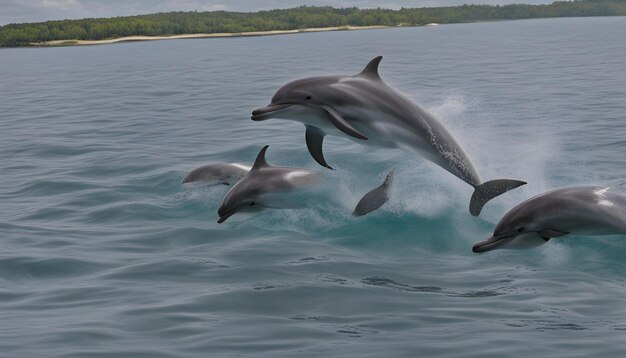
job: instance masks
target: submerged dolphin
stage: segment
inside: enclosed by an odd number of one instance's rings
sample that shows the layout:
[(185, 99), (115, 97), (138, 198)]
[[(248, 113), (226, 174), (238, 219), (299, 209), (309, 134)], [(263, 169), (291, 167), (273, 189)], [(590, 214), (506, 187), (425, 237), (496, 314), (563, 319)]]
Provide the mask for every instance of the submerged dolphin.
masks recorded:
[(313, 158), (321, 165), (331, 169), (324, 158), (322, 150), (324, 135), (346, 136), (358, 143), (387, 148), (408, 147), (472, 186), (475, 190), (470, 202), (470, 213), (475, 216), (479, 215), (485, 203), (502, 193), (527, 183), (522, 181), (503, 179), (483, 182), (466, 154), (453, 137), (436, 119), (398, 91), (385, 84), (377, 72), (382, 55), (373, 59), (360, 74), (352, 76), (319, 76), (295, 80), (281, 87), (274, 95), (269, 105), (253, 111), (251, 120), (258, 121), (274, 118), (293, 120), (303, 123), (306, 128), (306, 144)]
[(389, 197), (389, 191), (391, 184), (393, 180), (393, 171), (391, 171), (386, 177), (383, 183), (379, 186), (366, 193), (358, 203), (355, 208), (353, 212), (353, 216), (362, 216), (374, 211), (379, 208), (387, 202)]
[(238, 211), (258, 210), (263, 207), (289, 207), (289, 197), (295, 191), (318, 184), (322, 176), (320, 172), (299, 168), (270, 166), (265, 159), (265, 154), (268, 147), (266, 144), (260, 151), (250, 172), (229, 190), (223, 199), (218, 210), (218, 223), (221, 223)]
[(242, 178), (250, 171), (251, 167), (246, 165), (234, 163), (211, 163), (195, 169), (188, 173), (183, 180), (182, 184), (193, 182), (203, 181), (213, 184), (221, 184), (230, 185), (235, 180)]
[(590, 186), (588, 187), (573, 187), (550, 191), (534, 197), (516, 206), (505, 215), (496, 226), (492, 237), (473, 246), (473, 252), (480, 253), (500, 248), (507, 249), (523, 249), (541, 245), (553, 238), (561, 237), (569, 234), (590, 235), (605, 235), (626, 234), (626, 196), (611, 192), (610, 188), (604, 187)]

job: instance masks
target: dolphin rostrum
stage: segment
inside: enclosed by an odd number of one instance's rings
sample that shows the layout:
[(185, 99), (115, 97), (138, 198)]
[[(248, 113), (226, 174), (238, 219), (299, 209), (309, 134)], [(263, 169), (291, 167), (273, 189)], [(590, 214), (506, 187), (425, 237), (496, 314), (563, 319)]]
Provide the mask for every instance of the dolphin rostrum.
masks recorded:
[(605, 235), (626, 234), (626, 196), (611, 192), (611, 188), (594, 186), (573, 187), (554, 190), (541, 194), (523, 202), (512, 209), (500, 220), (495, 229), (492, 237), (473, 245), (473, 252), (480, 253), (500, 248), (507, 249), (524, 249), (541, 245), (553, 238), (562, 237), (569, 234), (582, 235)]
[(383, 183), (379, 186), (373, 189), (364, 195), (358, 203), (355, 208), (353, 212), (353, 216), (362, 216), (367, 214), (378, 209), (388, 201), (389, 195), (389, 190), (393, 180), (393, 171), (391, 171), (386, 177)]
[(257, 210), (264, 207), (271, 207), (278, 208), (290, 207), (289, 199), (296, 191), (311, 187), (320, 182), (322, 176), (321, 172), (299, 168), (270, 166), (266, 161), (265, 154), (268, 147), (266, 144), (260, 151), (251, 170), (225, 194), (218, 211), (218, 223), (221, 223), (238, 211)]
[(182, 183), (200, 182), (198, 181), (206, 182), (210, 184), (221, 184), (230, 185), (236, 180), (241, 178), (249, 172), (251, 168), (250, 166), (236, 163), (211, 163), (195, 169), (188, 173), (184, 178)]
[(322, 146), (325, 135), (345, 136), (361, 144), (390, 148), (407, 147), (415, 151), (472, 186), (475, 190), (470, 201), (470, 213), (475, 216), (479, 215), (485, 203), (502, 193), (527, 183), (521, 181), (505, 179), (482, 182), (476, 170), (466, 154), (446, 128), (431, 115), (398, 91), (387, 85), (378, 74), (378, 68), (383, 56), (378, 56), (369, 62), (361, 73), (351, 76), (321, 76), (299, 79), (286, 84), (276, 92), (269, 105), (252, 111), (252, 120), (259, 121), (274, 118), (293, 120), (303, 123), (306, 128), (306, 144), (311, 155), (320, 165), (332, 169), (327, 163), (322, 152)]

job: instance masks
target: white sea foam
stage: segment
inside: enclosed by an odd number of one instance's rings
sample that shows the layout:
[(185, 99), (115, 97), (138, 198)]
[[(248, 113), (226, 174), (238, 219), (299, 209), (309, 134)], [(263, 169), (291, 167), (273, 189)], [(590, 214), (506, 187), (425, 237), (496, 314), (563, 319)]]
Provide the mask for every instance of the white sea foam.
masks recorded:
[(494, 199), (486, 205), (483, 216), (495, 220), (508, 208), (533, 195), (546, 191), (552, 184), (548, 182), (546, 172), (550, 165), (559, 159), (561, 145), (558, 141), (559, 137), (551, 134), (552, 129), (548, 126), (540, 128), (523, 123), (524, 118), (512, 119), (509, 113), (505, 119), (501, 118), (504, 114), (494, 113), (480, 103), (480, 99), (464, 97), (458, 94), (453, 94), (444, 98), (441, 102), (428, 105), (427, 109), (439, 119), (453, 135), (462, 148), (466, 151), (483, 181), (506, 178), (527, 181), (528, 184)]

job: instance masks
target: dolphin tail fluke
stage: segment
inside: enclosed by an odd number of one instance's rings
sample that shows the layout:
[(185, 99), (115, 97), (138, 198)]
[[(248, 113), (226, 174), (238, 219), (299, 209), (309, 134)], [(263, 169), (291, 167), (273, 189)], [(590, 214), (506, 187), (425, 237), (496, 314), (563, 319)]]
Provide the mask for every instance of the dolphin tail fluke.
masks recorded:
[(389, 197), (389, 190), (391, 185), (393, 181), (393, 169), (386, 177), (384, 182), (379, 186), (366, 193), (362, 198), (357, 204), (353, 212), (353, 216), (357, 216), (356, 217), (365, 215), (378, 209), (388, 201)]
[(478, 216), (486, 203), (492, 199), (510, 190), (526, 184), (526, 182), (522, 181), (506, 179), (499, 179), (486, 182), (482, 184), (475, 186), (475, 190), (471, 198), (470, 205), (470, 213), (474, 216)]

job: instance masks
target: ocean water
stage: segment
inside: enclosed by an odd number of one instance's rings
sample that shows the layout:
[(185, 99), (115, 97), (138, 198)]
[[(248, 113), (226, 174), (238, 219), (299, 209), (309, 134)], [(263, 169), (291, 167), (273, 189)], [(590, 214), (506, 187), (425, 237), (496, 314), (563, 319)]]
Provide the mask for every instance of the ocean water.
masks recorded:
[[(614, 185), (626, 180), (626, 17), (534, 20), (244, 38), (155, 41), (102, 46), (0, 50), (0, 357), (350, 357), (523, 357), (623, 357), (626, 353), (626, 237), (574, 237), (554, 240), (536, 250), (471, 253), (472, 244), (489, 236), (501, 216), (520, 201), (549, 189), (578, 184)], [(490, 202), (478, 219), (467, 213), (471, 187), (412, 153), (395, 150), (371, 150), (343, 138), (329, 138), (325, 144), (326, 160), (338, 170), (325, 173), (335, 184), (302, 209), (268, 210), (251, 215), (235, 215), (223, 224), (216, 224), (218, 204), (228, 188), (180, 184), (189, 170), (214, 161), (251, 163), (262, 145), (269, 144), (268, 162), (322, 170), (306, 152), (303, 127), (295, 122), (249, 120), (251, 109), (267, 104), (276, 89), (287, 81), (309, 75), (357, 73), (375, 55), (383, 55), (380, 76), (441, 119), (467, 151), (484, 180), (513, 177), (530, 183)], [(388, 204), (375, 213), (357, 219), (349, 214), (361, 195), (381, 182), (392, 167), (397, 179)]]

